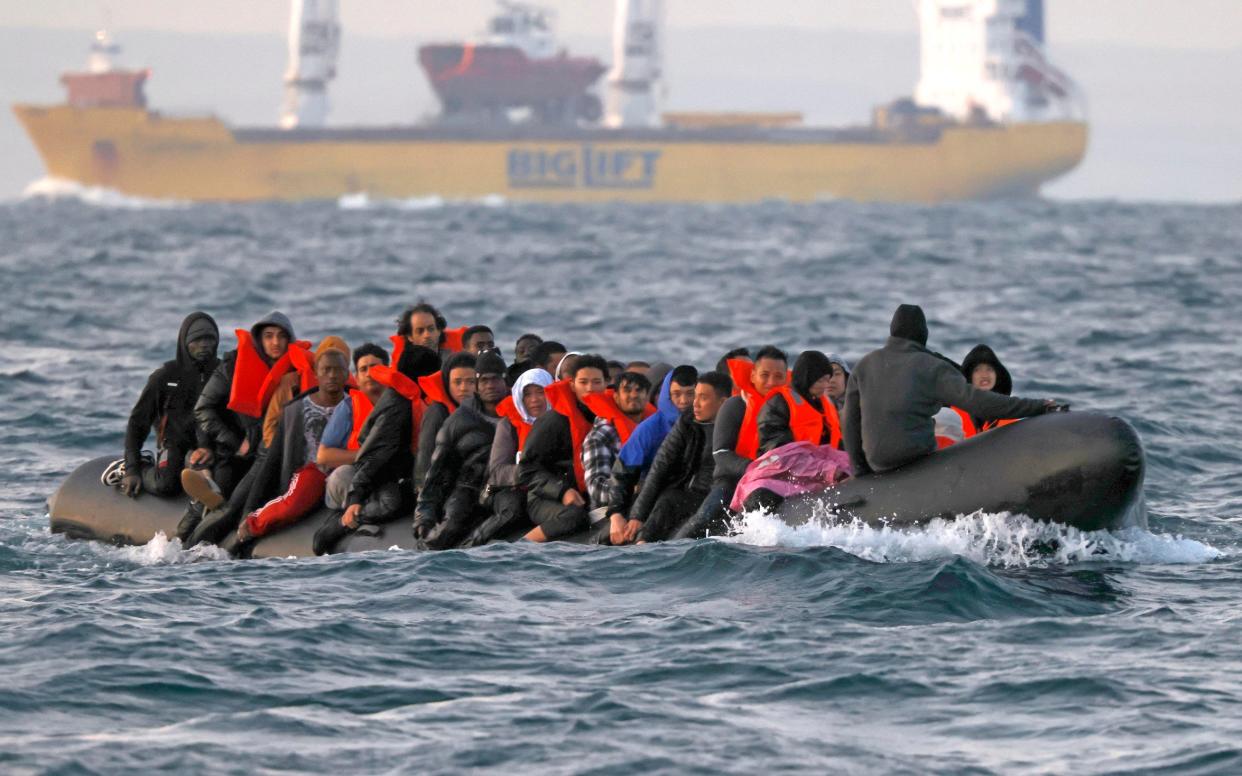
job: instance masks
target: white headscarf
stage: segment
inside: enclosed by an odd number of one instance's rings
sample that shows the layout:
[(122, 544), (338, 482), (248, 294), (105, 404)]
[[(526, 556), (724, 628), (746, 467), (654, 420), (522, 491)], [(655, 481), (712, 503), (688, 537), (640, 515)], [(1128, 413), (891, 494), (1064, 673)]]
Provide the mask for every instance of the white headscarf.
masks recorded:
[(575, 351), (571, 351), (566, 353), (558, 363), (554, 373), (554, 379), (559, 375), (561, 368), (568, 359), (575, 356), (581, 356), (581, 353)]
[(524, 390), (527, 386), (534, 385), (545, 387), (555, 382), (552, 375), (543, 368), (534, 368), (522, 373), (512, 388), (511, 393), (515, 406), (525, 422), (533, 423), (535, 418), (530, 415), (524, 406), (523, 399)]

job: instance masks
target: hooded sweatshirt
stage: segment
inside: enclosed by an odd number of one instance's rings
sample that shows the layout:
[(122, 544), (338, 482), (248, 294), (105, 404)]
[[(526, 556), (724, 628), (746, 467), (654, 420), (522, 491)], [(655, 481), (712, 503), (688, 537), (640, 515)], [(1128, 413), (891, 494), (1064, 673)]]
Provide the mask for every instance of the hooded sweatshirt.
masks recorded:
[[(443, 390), (443, 397), (453, 406), (449, 407), (439, 401), (431, 400), (424, 412), (421, 424), (414, 473), (414, 486), (416, 491), (422, 488), (428, 468), (435, 450), (436, 437), (441, 427), (458, 406), (452, 399), (449, 383), (452, 370), (466, 365), (475, 368), (475, 357), (470, 353), (452, 353), (443, 363), (438, 375), (438, 386)], [(424, 380), (420, 380), (420, 384), (424, 384), (433, 378), (429, 376)]]
[(178, 334), (176, 358), (166, 362), (151, 374), (130, 415), (125, 436), (125, 459), (127, 471), (138, 473), (141, 448), (153, 427), (158, 428), (159, 446), (185, 454), (199, 445), (199, 433), (194, 414), (194, 407), (204, 386), (220, 363), (215, 353), (202, 362), (195, 361), (189, 354), (188, 347), (192, 328), (194, 334), (212, 333), (219, 342), (218, 328), (211, 316), (203, 312), (193, 312), (183, 320)]
[[(228, 409), (238, 350), (233, 350), (225, 355), (203, 389), (195, 406), (194, 413), (202, 434), (218, 456), (230, 456), (236, 453), (243, 441), (249, 440), (252, 453), (257, 451), (261, 440), (261, 418), (251, 418)], [(268, 326), (278, 326), (286, 332), (292, 345), (296, 338), (292, 325), (287, 316), (278, 311), (273, 311), (253, 325), (250, 330), (253, 346), (261, 359), (270, 367), (273, 362), (263, 351), (260, 334), (261, 330)]]
[(657, 400), (657, 412), (641, 422), (621, 448), (614, 463), (608, 489), (608, 514), (628, 515), (635, 498), (639, 482), (648, 472), (661, 445), (681, 416), (670, 396), (673, 370), (669, 369), (663, 378)]
[(495, 489), (517, 486), (517, 456), (520, 446), (519, 439), (520, 435), (515, 423), (523, 423), (527, 434), (535, 420), (526, 410), (522, 400), (526, 388), (531, 385), (546, 387), (554, 381), (550, 373), (538, 367), (526, 370), (518, 377), (511, 391), (511, 395), (498, 406), (497, 411), (502, 416), (497, 425), (489, 458), (487, 483)]
[(934, 417), (942, 407), (956, 406), (987, 420), (1041, 415), (1046, 408), (1042, 400), (1012, 398), (993, 392), (973, 389), (953, 362), (926, 349), (927, 326), (920, 308), (903, 304), (894, 316), (890, 336), (884, 347), (865, 356), (858, 363), (848, 382), (844, 415), (842, 419), (845, 445), (856, 475), (891, 470), (935, 452)]

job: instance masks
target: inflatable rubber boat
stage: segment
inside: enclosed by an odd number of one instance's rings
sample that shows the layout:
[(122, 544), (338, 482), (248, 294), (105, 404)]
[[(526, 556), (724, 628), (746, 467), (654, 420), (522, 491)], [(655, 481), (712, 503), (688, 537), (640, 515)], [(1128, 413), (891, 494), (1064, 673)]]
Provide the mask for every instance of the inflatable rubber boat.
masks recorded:
[[(1087, 530), (1110, 529), (1146, 524), (1141, 495), (1145, 457), (1134, 429), (1120, 419), (1089, 413), (1048, 414), (987, 432), (893, 472), (855, 478), (830, 490), (786, 500), (778, 514), (795, 526), (811, 519), (861, 519), (869, 524), (907, 527), (981, 511), (1018, 513)], [(96, 540), (118, 545), (143, 545), (160, 533), (172, 538), (186, 505), (185, 497), (167, 498), (146, 494), (132, 500), (99, 480), (112, 458), (91, 459), (71, 474), (48, 501), (51, 529), (72, 538)], [(311, 556), (313, 534), (330, 512), (323, 507), (299, 523), (261, 539), (253, 546), (252, 557)], [(416, 549), (410, 516), (380, 527), (375, 535), (352, 534), (341, 540), (335, 552), (352, 552), (395, 548)], [(581, 543), (588, 540), (588, 531), (569, 539)]]

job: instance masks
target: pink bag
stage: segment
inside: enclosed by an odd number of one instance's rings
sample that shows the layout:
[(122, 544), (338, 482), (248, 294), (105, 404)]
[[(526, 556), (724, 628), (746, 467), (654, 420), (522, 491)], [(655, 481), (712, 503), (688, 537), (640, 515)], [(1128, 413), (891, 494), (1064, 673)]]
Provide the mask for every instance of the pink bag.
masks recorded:
[(784, 498), (794, 495), (820, 491), (832, 487), (853, 474), (848, 455), (827, 445), (817, 445), (800, 441), (779, 447), (761, 456), (750, 465), (736, 488), (730, 508), (740, 512), (747, 497), (758, 488), (765, 488)]

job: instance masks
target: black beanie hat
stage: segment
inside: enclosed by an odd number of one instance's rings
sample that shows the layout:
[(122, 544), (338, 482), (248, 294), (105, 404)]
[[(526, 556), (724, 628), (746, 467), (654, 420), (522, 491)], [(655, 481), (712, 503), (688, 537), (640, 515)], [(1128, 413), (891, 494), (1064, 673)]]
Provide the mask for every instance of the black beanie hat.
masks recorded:
[(811, 386), (824, 376), (832, 374), (832, 364), (828, 357), (820, 351), (808, 350), (799, 355), (793, 366), (791, 382), (795, 390), (806, 400), (811, 401), (810, 390)]
[(891, 336), (911, 340), (922, 346), (926, 345), (928, 337), (928, 329), (924, 313), (918, 305), (900, 304), (894, 313), (890, 327)]
[(434, 373), (440, 369), (440, 359), (437, 352), (422, 346), (407, 344), (403, 349), (401, 356), (396, 367), (399, 372), (409, 378), (414, 379)]
[(506, 372), (506, 365), (503, 359), (493, 351), (489, 351), (482, 354), (477, 357), (475, 366), (477, 375), (491, 375), (504, 376)]

